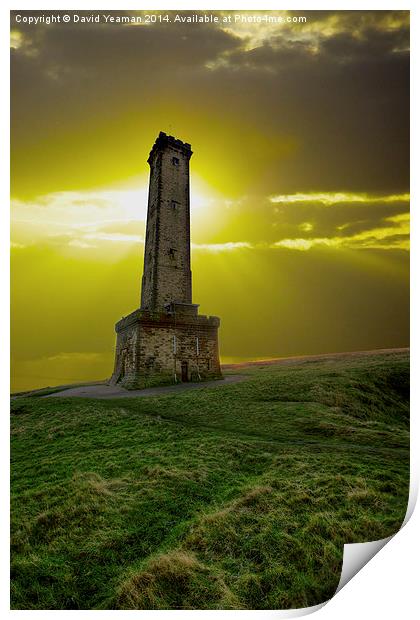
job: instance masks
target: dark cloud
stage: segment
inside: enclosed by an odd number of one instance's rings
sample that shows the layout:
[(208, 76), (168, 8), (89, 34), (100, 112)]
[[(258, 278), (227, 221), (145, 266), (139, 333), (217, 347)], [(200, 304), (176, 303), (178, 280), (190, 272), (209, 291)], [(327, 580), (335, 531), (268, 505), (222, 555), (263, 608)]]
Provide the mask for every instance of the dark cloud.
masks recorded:
[(250, 95), (244, 113), (250, 121), (252, 111), (256, 122), (279, 137), (295, 135), (298, 145), (292, 156), (271, 163), (270, 174), (262, 178), (262, 184), (270, 183), (270, 189), (276, 182), (285, 191), (335, 189), (346, 189), (376, 191), (399, 191), (409, 186), (409, 58), (407, 52), (393, 52), (401, 43), (403, 33), (399, 31), (390, 32), (370, 31), (362, 41), (346, 33), (323, 39), (316, 54), (312, 52), (309, 43), (285, 42), (277, 48), (267, 44), (250, 52), (238, 51), (229, 57), (236, 70), (221, 69), (216, 79), (222, 84), (225, 96), (233, 100), (235, 87), (247, 81)]
[[(303, 205), (296, 204), (284, 206), (279, 204), (278, 219), (280, 229), (282, 218), (290, 227), (294, 227), (295, 234), (298, 227), (301, 232), (299, 236), (303, 238), (341, 236), (347, 236), (379, 228), (389, 228), (399, 225), (388, 218), (407, 213), (407, 202), (391, 204), (361, 204), (343, 203), (328, 207), (322, 205), (307, 203)], [(306, 231), (301, 227), (304, 222), (312, 223), (314, 228), (310, 231)]]
[[(127, 176), (140, 168), (134, 157), (139, 136), (146, 136), (149, 143), (158, 128), (152, 124), (157, 112), (173, 126), (182, 128), (187, 137), (201, 148), (203, 162), (220, 161), (230, 181), (223, 186), (227, 194), (342, 190), (392, 192), (407, 191), (409, 180), (409, 69), (407, 12), (312, 12), (299, 37), (299, 26), (270, 30), (264, 43), (248, 50), (237, 36), (214, 26), (155, 25), (151, 27), (84, 25), (20, 27), (24, 43), (12, 55), (12, 152), (14, 190), (17, 195), (28, 193), (25, 185), (38, 193), (69, 187), (72, 178), (83, 188), (122, 177), (120, 169), (113, 172), (112, 159), (126, 160)], [(199, 137), (203, 128), (208, 132), (200, 145)], [(248, 137), (254, 131), (261, 139)]]
[(387, 10), (374, 11), (370, 10), (365, 11), (361, 10), (321, 11), (304, 11), (307, 18), (307, 24), (306, 28), (312, 31), (322, 33), (326, 27), (331, 32), (347, 32), (359, 38), (366, 30), (393, 31), (409, 27), (410, 19), (410, 15), (409, 11)]
[(11, 63), (12, 91), (12, 128), (23, 133), (32, 121), (38, 119), (40, 129), (48, 131), (52, 124), (58, 123), (64, 131), (65, 126), (83, 119), (94, 123), (100, 115), (106, 112), (111, 116), (132, 105), (146, 105), (164, 92), (173, 89), (175, 82), (183, 71), (192, 71), (219, 54), (238, 45), (236, 38), (216, 28), (211, 28), (205, 25), (197, 29), (187, 29), (185, 25), (169, 29), (167, 25), (156, 25), (152, 27), (96, 24), (91, 25), (61, 24), (46, 26), (42, 24), (34, 27), (13, 27), (22, 33), (24, 42), (21, 48), (12, 51)]

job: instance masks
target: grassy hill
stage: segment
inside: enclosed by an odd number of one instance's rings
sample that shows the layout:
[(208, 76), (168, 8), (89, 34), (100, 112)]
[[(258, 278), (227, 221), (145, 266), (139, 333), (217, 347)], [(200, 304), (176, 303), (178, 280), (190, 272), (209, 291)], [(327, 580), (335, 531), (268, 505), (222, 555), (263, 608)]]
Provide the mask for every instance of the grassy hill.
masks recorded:
[(248, 376), (244, 382), (155, 397), (108, 400), (22, 397), (12, 400), (12, 607), (16, 609), (159, 609), (163, 608), (210, 609), (278, 609), (313, 605), (332, 597), (340, 578), (343, 544), (380, 539), (397, 531), (405, 516), (409, 485), (408, 352), (395, 352), (298, 361), (286, 364), (244, 366), (238, 371)]

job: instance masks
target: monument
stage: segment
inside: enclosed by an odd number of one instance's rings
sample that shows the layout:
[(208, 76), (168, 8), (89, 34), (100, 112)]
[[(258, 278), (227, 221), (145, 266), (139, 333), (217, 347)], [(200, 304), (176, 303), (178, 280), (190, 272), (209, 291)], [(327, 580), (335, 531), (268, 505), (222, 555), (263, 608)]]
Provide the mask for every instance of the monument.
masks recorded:
[(150, 167), (148, 206), (140, 307), (116, 323), (115, 330), (117, 335), (114, 370), (110, 383), (118, 384), (128, 389), (136, 389), (179, 382), (198, 381), (221, 377), (218, 344), (218, 329), (221, 321), (218, 317), (198, 315), (198, 305), (192, 303), (192, 279), (190, 259), (190, 197), (189, 162), (192, 155), (191, 145), (160, 132), (150, 153), (148, 160)]

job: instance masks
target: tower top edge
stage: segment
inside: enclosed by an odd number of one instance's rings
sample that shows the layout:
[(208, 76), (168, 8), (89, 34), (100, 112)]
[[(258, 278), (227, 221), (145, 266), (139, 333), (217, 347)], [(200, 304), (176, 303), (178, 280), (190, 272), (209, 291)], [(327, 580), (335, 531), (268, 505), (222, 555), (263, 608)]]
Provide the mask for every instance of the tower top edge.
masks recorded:
[(169, 147), (173, 147), (183, 152), (190, 157), (192, 156), (191, 144), (182, 141), (178, 139), (173, 136), (169, 135), (162, 131), (161, 130), (150, 152), (148, 161), (150, 161), (153, 155), (157, 151), (162, 151)]

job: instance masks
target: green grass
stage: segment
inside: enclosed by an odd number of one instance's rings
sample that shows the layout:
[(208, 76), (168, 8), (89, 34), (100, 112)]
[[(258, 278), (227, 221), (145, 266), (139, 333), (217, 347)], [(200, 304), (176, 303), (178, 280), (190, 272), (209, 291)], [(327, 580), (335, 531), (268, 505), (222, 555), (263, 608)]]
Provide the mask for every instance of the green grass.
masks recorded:
[(277, 609), (314, 605), (332, 596), (340, 579), (343, 544), (380, 539), (396, 532), (405, 517), (409, 486), (408, 353), (392, 353), (244, 368), (246, 382), (155, 397), (112, 400), (19, 398), (12, 400), (12, 607), (16, 609)]

